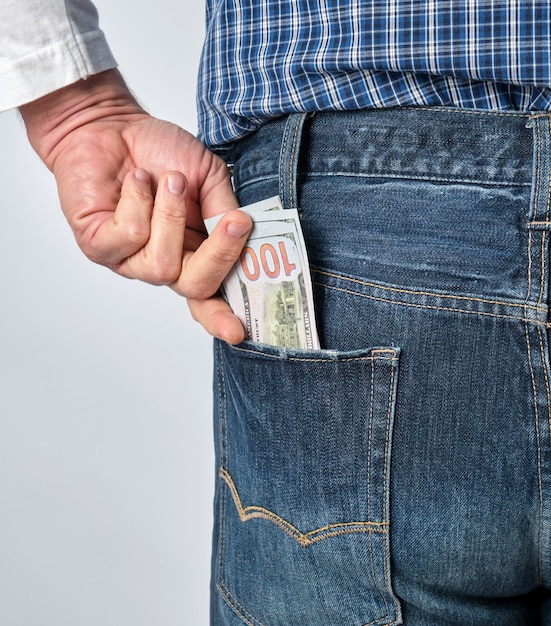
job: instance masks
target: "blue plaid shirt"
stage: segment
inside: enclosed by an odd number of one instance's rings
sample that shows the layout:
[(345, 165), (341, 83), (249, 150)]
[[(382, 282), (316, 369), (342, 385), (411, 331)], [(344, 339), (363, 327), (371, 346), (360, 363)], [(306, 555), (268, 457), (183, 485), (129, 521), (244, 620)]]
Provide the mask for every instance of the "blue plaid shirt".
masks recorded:
[(488, 109), (526, 110), (551, 110), (551, 2), (540, 0), (207, 0), (207, 32), (200, 73), (198, 94), (200, 135), (209, 146), (219, 146), (247, 134), (272, 117), (295, 111), (341, 110), (374, 107), (409, 106), (447, 106)]

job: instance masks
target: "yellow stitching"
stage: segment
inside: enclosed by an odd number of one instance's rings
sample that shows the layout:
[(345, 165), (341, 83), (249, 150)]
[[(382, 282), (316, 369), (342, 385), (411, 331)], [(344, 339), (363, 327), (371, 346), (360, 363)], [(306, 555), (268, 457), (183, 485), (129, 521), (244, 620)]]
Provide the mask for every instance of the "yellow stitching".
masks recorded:
[(387, 474), (387, 454), (389, 443), (390, 424), (392, 407), (392, 401), (394, 382), (395, 372), (392, 368), (391, 373), (389, 388), (388, 403), (386, 428), (385, 441), (385, 452), (384, 473), (385, 485), (387, 484), (386, 480)]
[(369, 429), (367, 457), (367, 502), (368, 506), (367, 515), (368, 520), (371, 516), (371, 439), (373, 428), (373, 415), (374, 399), (375, 377), (375, 361), (374, 358), (371, 362), (371, 374), (369, 420)]
[[(368, 500), (368, 520), (371, 514), (371, 476), (370, 472), (371, 470), (371, 438), (373, 423), (374, 389), (374, 361), (372, 361), (371, 368), (371, 377), (370, 400), (369, 423), (370, 427), (369, 431), (368, 448), (368, 474), (367, 478)], [(373, 580), (376, 580), (373, 556), (373, 542), (369, 541), (369, 545), (370, 563)]]
[[(541, 572), (543, 567), (541, 560), (543, 527), (543, 498), (541, 481), (540, 454), (539, 423), (536, 425), (538, 448), (538, 479), (540, 495), (540, 555), (539, 557)], [(548, 374), (545, 362), (543, 343), (541, 329), (538, 327), (538, 333), (540, 345), (541, 360), (544, 373), (547, 399), (548, 421), (551, 429), (551, 399)], [(540, 574), (540, 580), (542, 580), (542, 574)]]
[[(533, 323), (537, 325), (546, 326), (548, 323), (536, 320), (532, 320), (519, 316), (496, 314), (486, 312), (466, 310), (457, 308), (425, 305), (410, 303), (377, 297), (349, 290), (320, 283), (314, 282), (314, 284), (327, 288), (376, 301), (387, 303), (432, 310), (471, 314), (502, 319), (508, 319)], [(537, 309), (532, 306), (526, 306), (527, 309)]]
[(540, 284), (540, 291), (537, 306), (540, 306), (543, 298), (544, 288), (544, 280), (546, 271), (545, 262), (545, 256), (546, 258), (545, 249), (545, 242), (546, 238), (545, 235), (547, 234), (543, 231), (541, 241), (541, 266), (540, 273), (541, 271)]
[[(434, 292), (422, 291), (417, 291), (409, 289), (392, 287), (381, 285), (367, 281), (351, 278), (338, 274), (321, 270), (313, 269), (311, 273), (316, 273), (337, 279), (383, 290), (411, 295), (419, 295), (457, 300), (463, 300), (489, 304), (493, 304), (523, 308), (528, 308), (537, 310), (537, 306), (524, 303), (518, 303), (487, 299), (460, 295), (440, 294)], [(320, 282), (315, 284), (323, 286)]]
[[(547, 178), (547, 205), (545, 209), (545, 217), (548, 221), (549, 217), (549, 203), (551, 200), (551, 170)], [(547, 135), (549, 138), (549, 131), (551, 130), (549, 127), (549, 116), (547, 119)]]
[(540, 193), (541, 161), (541, 133), (540, 124), (535, 124), (536, 132), (537, 156), (537, 162), (535, 176), (536, 174), (535, 185), (535, 195), (533, 209), (534, 218), (538, 213), (539, 197)]
[(372, 352), (374, 358), (381, 358), (386, 360), (389, 358), (387, 357), (380, 357), (377, 355), (383, 354), (387, 355), (385, 354), (393, 355), (391, 360), (394, 360), (396, 356), (396, 351), (391, 349), (387, 349), (386, 348), (382, 349), (374, 349)]
[(226, 483), (230, 490), (240, 518), (244, 522), (257, 518), (268, 520), (275, 524), (304, 547), (311, 545), (326, 538), (347, 534), (372, 532), (387, 533), (388, 522), (354, 522), (331, 524), (304, 534), (290, 523), (271, 511), (263, 507), (253, 506), (243, 507), (239, 493), (230, 475), (224, 468), (220, 468), (220, 476)]
[(529, 230), (528, 237), (528, 274), (527, 278), (528, 282), (528, 291), (526, 299), (528, 301), (531, 296), (532, 272), (532, 258), (531, 254), (532, 240), (533, 232)]
[[(392, 368), (389, 387), (388, 404), (386, 428), (385, 440), (384, 463), (384, 479), (385, 491), (387, 488), (387, 461), (389, 448), (390, 423), (392, 415), (392, 401), (394, 386), (395, 370)], [(389, 580), (387, 568), (387, 559), (385, 554), (383, 558), (383, 564), (385, 581)], [(385, 608), (386, 606), (386, 598), (385, 600)], [(387, 609), (387, 615), (388, 613), (388, 607)]]

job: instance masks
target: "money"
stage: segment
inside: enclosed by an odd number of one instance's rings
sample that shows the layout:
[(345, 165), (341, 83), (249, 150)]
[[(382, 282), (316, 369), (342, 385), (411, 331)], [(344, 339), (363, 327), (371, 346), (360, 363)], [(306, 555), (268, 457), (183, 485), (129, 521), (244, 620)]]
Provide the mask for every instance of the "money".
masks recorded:
[[(253, 229), (238, 261), (223, 283), (222, 289), (224, 297), (245, 327), (248, 339), (256, 342), (283, 347), (305, 349), (320, 349), (316, 327), (312, 287), (306, 249), (297, 210), (283, 208), (278, 196), (240, 208), (253, 218)], [(208, 232), (212, 232), (221, 215), (205, 221)]]

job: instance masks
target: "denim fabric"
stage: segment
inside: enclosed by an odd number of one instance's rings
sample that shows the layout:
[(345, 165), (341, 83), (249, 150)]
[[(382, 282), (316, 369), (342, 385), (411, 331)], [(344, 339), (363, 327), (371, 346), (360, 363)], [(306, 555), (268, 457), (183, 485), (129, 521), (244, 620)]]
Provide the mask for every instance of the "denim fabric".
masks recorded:
[(242, 205), (280, 193), (286, 206), (299, 208), (311, 265), (321, 351), (282, 350), (246, 342), (236, 347), (215, 343), (216, 515), (213, 557), (212, 624), (265, 626), (486, 625), (512, 626), (551, 625), (548, 589), (551, 584), (551, 380), (548, 339), (548, 309), (550, 202), (550, 125), (549, 116), (443, 109), (384, 110), (292, 116), (274, 121), (233, 147), (234, 185)]

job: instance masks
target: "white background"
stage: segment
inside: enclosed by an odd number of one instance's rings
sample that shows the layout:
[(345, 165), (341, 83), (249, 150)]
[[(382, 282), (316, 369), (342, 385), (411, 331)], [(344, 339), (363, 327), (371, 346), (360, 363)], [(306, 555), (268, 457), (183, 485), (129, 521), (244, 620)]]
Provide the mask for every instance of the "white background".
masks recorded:
[[(27, 145), (23, 129), (14, 112), (0, 114), (1, 227), (0, 232), (0, 625), (7, 626), (191, 626), (207, 624), (213, 470), (211, 423), (211, 351), (209, 338), (190, 318), (184, 301), (169, 290), (122, 279), (83, 258), (58, 207), (53, 178)], [(151, 113), (195, 131), (195, 75), (203, 32), (203, 3), (184, 0), (97, 0), (101, 24), (131, 88)]]

